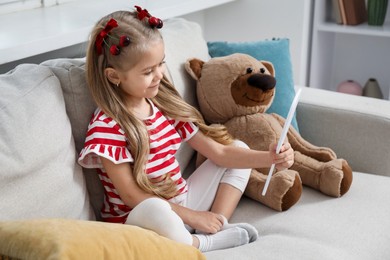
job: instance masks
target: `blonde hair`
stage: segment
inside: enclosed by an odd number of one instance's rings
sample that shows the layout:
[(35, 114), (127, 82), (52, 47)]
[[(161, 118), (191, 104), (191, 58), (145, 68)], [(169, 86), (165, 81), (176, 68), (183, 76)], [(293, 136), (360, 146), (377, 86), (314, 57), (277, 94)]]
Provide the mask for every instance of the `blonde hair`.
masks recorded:
[[(154, 183), (147, 177), (145, 170), (150, 147), (149, 146), (149, 137), (147, 129), (143, 121), (139, 119), (130, 111), (126, 109), (124, 96), (122, 90), (109, 81), (105, 75), (105, 69), (111, 67), (124, 70), (129, 69), (136, 64), (140, 60), (147, 49), (150, 43), (163, 40), (161, 35), (157, 29), (151, 27), (145, 20), (141, 21), (136, 17), (136, 13), (125, 11), (117, 11), (101, 19), (96, 25), (92, 32), (87, 52), (86, 67), (88, 84), (92, 95), (96, 103), (102, 110), (105, 113), (119, 124), (124, 131), (127, 139), (127, 147), (135, 160), (132, 165), (132, 172), (135, 179), (140, 188), (149, 193), (165, 198), (169, 198), (174, 197), (177, 193), (176, 186), (170, 178), (169, 172), (164, 176), (164, 181), (159, 184)], [(164, 115), (176, 119), (187, 122), (194, 122), (204, 134), (223, 144), (230, 144), (232, 140), (225, 127), (221, 125), (210, 126), (206, 125), (200, 112), (195, 108), (184, 101), (169, 80), (164, 76), (161, 81), (159, 90), (157, 95), (151, 99)], [(100, 56), (97, 52), (95, 44), (96, 37), (102, 30), (112, 17), (118, 22), (118, 27), (111, 30), (110, 34), (120, 37), (122, 34), (130, 37), (130, 45), (122, 48), (120, 55), (112, 55), (108, 49), (113, 37), (106, 37), (103, 47), (103, 51)]]

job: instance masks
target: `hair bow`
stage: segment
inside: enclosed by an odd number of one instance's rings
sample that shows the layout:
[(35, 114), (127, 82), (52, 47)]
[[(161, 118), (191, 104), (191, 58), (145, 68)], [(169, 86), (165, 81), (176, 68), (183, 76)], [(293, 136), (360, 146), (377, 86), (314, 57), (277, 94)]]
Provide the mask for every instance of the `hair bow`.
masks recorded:
[(97, 50), (98, 55), (101, 55), (103, 51), (103, 44), (104, 40), (107, 36), (110, 31), (114, 28), (118, 26), (118, 24), (116, 20), (112, 18), (107, 22), (107, 23), (105, 27), (96, 37), (95, 45)]
[(145, 17), (148, 18), (148, 22), (151, 27), (154, 28), (156, 28), (155, 27), (159, 29), (163, 27), (163, 23), (161, 19), (155, 17), (150, 15), (150, 13), (145, 9), (143, 9), (139, 6), (135, 6), (136, 9), (138, 13), (137, 15), (138, 19), (142, 21)]

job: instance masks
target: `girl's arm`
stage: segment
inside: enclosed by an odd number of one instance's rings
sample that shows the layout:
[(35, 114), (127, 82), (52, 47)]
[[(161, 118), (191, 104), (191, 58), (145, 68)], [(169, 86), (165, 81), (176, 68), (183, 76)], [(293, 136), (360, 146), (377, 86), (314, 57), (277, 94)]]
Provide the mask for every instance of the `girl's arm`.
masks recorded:
[(271, 145), (269, 151), (260, 151), (238, 147), (231, 145), (223, 145), (206, 136), (199, 130), (187, 143), (194, 149), (221, 167), (232, 168), (265, 168), (270, 167), (274, 162), (277, 169), (284, 169), (292, 166), (294, 159), (294, 152), (289, 143), (285, 143), (282, 147), (279, 154), (276, 154), (276, 143)]
[(124, 163), (116, 164), (109, 160), (103, 157), (100, 157), (102, 163), (107, 173), (115, 188), (118, 192), (120, 197), (125, 204), (130, 207), (133, 208), (141, 202), (147, 198), (156, 197), (156, 196), (148, 193), (140, 188), (133, 177), (132, 170), (129, 163)]
[[(118, 192), (120, 197), (125, 204), (130, 207), (133, 208), (146, 199), (157, 196), (146, 192), (141, 189), (136, 182), (132, 174), (132, 170), (129, 163), (115, 164), (109, 160), (103, 157), (100, 157), (102, 163), (111, 181)], [(209, 233), (214, 233), (220, 230), (223, 224), (223, 220), (220, 215), (211, 212), (203, 211), (195, 211), (185, 207), (172, 203), (170, 203), (172, 209), (182, 219), (185, 224), (187, 224), (193, 228)]]

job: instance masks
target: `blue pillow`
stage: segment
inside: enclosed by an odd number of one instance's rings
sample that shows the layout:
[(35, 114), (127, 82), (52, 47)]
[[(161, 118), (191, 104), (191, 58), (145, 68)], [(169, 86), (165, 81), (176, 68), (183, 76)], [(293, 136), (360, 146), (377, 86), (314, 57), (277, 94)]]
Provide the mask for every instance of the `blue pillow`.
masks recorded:
[[(273, 63), (275, 70), (275, 76), (277, 84), (276, 87), (276, 92), (274, 100), (271, 106), (267, 111), (267, 113), (275, 113), (280, 115), (286, 119), (291, 104), (295, 95), (292, 67), (289, 46), (289, 39), (284, 38), (282, 39), (276, 39), (260, 41), (248, 42), (209, 42), (207, 43), (209, 51), (210, 57), (218, 57), (225, 56), (236, 53), (245, 53), (259, 60), (265, 60)], [(295, 115), (292, 121), (292, 126), (298, 131), (298, 127)]]

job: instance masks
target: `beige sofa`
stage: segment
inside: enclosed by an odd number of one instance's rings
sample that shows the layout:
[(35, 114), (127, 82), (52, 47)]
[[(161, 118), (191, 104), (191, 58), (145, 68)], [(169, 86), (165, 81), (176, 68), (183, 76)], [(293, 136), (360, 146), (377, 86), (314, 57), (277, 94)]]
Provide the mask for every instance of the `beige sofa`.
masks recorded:
[[(83, 144), (87, 125), (95, 106), (88, 93), (84, 77), (84, 59), (67, 59), (47, 60), (39, 65), (23, 64), (12, 71), (0, 76), (0, 167), (0, 256), (25, 259), (146, 259), (282, 259), (390, 259), (390, 102), (386, 101), (342, 94), (304, 87), (297, 113), (297, 119), (301, 135), (314, 144), (333, 148), (339, 156), (348, 160), (354, 170), (354, 179), (350, 191), (341, 198), (332, 198), (305, 187), (302, 197), (298, 203), (286, 212), (276, 212), (248, 198), (243, 198), (230, 222), (249, 222), (258, 229), (260, 236), (256, 242), (236, 248), (209, 252), (202, 254), (194, 248), (169, 241), (152, 232), (130, 226), (102, 223), (95, 220), (102, 202), (102, 190), (95, 172), (83, 170), (76, 162), (77, 155)], [(205, 60), (209, 58), (206, 43), (197, 24), (180, 19), (167, 20), (162, 31), (166, 45), (166, 59), (170, 77), (185, 99), (196, 106), (195, 83), (186, 73), (183, 64), (188, 58), (197, 57)], [(179, 153), (180, 166), (188, 173), (192, 170), (194, 151), (184, 144)]]

